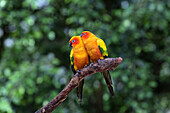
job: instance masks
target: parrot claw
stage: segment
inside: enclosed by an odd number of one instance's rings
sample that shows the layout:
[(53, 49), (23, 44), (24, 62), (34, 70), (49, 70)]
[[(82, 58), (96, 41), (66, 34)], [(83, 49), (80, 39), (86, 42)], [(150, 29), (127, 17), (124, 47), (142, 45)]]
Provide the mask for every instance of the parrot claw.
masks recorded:
[(97, 62), (98, 63), (102, 60), (100, 59), (98, 59)]
[(85, 69), (87, 66), (84, 66)]
[(76, 73), (81, 74), (81, 71), (79, 70), (76, 71), (78, 72)]
[(91, 66), (95, 63), (91, 63), (90, 66)]

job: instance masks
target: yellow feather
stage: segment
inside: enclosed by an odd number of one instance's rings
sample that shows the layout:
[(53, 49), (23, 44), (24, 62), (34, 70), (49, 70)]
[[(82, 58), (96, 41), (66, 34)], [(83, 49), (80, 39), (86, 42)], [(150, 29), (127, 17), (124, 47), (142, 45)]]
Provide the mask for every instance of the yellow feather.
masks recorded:
[(70, 56), (70, 60), (72, 66), (73, 64), (73, 59), (72, 61), (73, 53), (73, 49), (71, 49)]
[(101, 39), (99, 38), (97, 38), (97, 43), (99, 47), (103, 49), (104, 50), (100, 52), (102, 52), (102, 56), (108, 56), (108, 54), (105, 42)]

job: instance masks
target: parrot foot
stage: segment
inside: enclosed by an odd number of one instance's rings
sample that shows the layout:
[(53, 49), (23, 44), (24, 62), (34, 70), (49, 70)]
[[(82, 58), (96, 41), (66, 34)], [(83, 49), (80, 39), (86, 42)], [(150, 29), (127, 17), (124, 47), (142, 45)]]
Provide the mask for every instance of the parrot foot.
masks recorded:
[(98, 63), (102, 60), (100, 59), (98, 59), (97, 62)]
[(89, 66), (84, 66), (84, 68), (88, 67)]
[(81, 74), (81, 71), (79, 70), (76, 71), (78, 72), (76, 73)]
[(91, 66), (95, 63), (91, 63), (90, 66)]

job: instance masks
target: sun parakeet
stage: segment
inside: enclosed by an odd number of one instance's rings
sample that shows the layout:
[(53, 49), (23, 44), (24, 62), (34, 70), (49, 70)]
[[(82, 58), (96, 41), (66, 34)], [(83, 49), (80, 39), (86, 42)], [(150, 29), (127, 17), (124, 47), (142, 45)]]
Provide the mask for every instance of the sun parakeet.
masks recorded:
[[(70, 58), (72, 69), (74, 73), (74, 74), (79, 70), (80, 70), (85, 66), (89, 65), (89, 58), (86, 50), (80, 36), (74, 36), (70, 39), (69, 43), (69, 47), (72, 47), (70, 54)], [(82, 95), (84, 82), (84, 78), (79, 84), (77, 88), (77, 95), (79, 99), (79, 103), (81, 104), (82, 100)]]
[[(83, 42), (89, 56), (90, 56), (90, 60), (91, 62), (95, 62), (100, 59), (103, 59), (108, 57), (108, 54), (106, 46), (103, 40), (97, 37), (92, 33), (88, 31), (83, 31), (80, 36), (81, 36)], [(114, 96), (114, 92), (113, 90), (111, 77), (109, 71), (106, 71), (102, 72), (104, 76), (106, 82), (108, 86), (108, 88), (112, 96)]]

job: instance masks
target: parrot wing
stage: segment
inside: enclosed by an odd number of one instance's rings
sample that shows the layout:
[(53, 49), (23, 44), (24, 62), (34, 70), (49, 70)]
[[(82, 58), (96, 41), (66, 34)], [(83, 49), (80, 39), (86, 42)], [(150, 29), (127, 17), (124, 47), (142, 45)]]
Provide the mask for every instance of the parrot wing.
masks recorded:
[[(102, 73), (105, 79), (105, 81), (107, 85), (111, 95), (114, 96), (114, 90), (113, 92), (112, 82), (111, 78), (110, 73), (109, 71), (106, 71), (102, 72)], [(108, 56), (108, 54), (106, 46), (103, 40), (99, 38), (98, 37), (97, 42), (98, 46), (101, 53), (104, 58), (107, 58)]]
[(76, 72), (74, 68), (74, 58), (73, 53), (73, 49), (71, 49), (70, 56), (71, 67), (74, 74), (76, 73)]
[(97, 40), (97, 44), (101, 53), (104, 58), (107, 58), (108, 56), (108, 54), (106, 46), (103, 40), (99, 38)]

